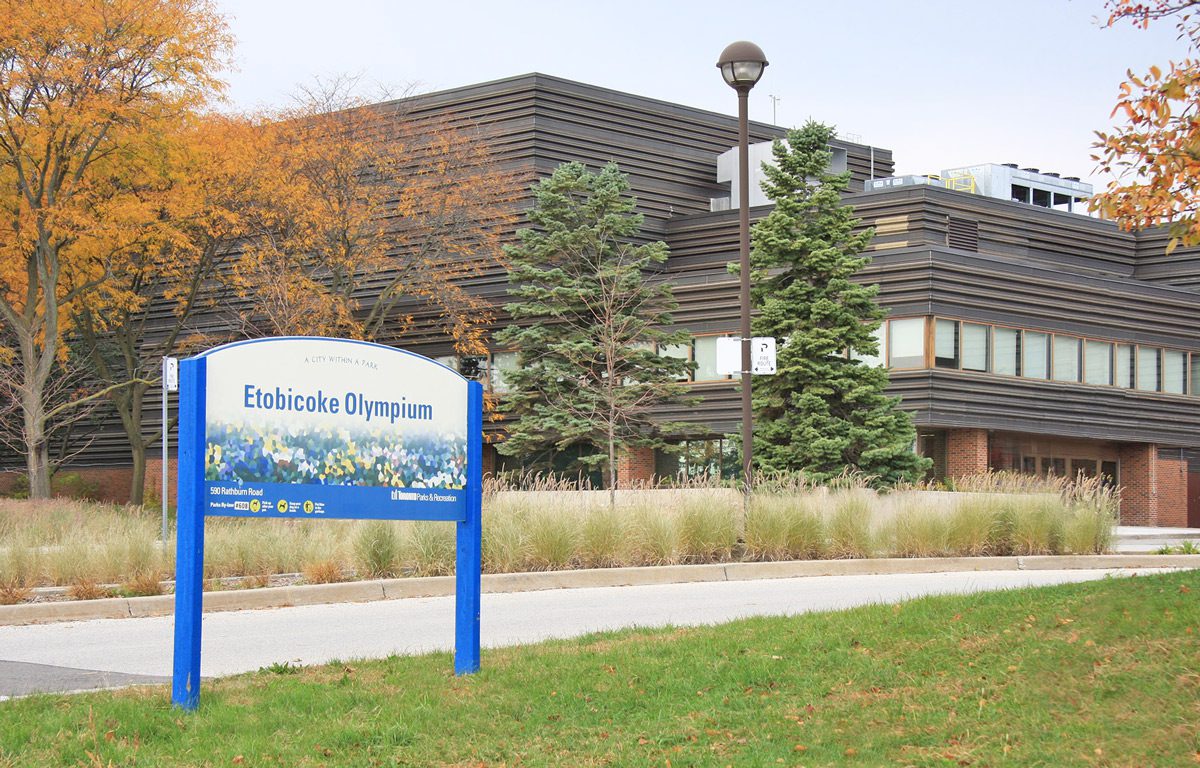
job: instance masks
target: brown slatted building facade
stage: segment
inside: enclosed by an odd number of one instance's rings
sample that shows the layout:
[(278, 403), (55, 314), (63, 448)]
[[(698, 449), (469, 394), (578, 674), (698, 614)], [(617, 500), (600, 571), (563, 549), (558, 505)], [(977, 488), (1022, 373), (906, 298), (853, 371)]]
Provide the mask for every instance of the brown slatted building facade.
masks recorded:
[[(1160, 232), (1127, 233), (1108, 221), (934, 186), (911, 186), (859, 193), (867, 179), (892, 176), (892, 155), (885, 149), (838, 141), (853, 177), (847, 198), (867, 226), (875, 227), (871, 264), (861, 279), (880, 284), (879, 301), (891, 311), (887, 328), (923, 329), (922, 351), (892, 370), (892, 390), (916, 421), (921, 450), (934, 458), (937, 475), (951, 477), (987, 469), (1110, 475), (1125, 488), (1123, 519), (1138, 525), (1199, 525), (1200, 449), (1200, 252), (1165, 253), (1166, 237)], [(487, 132), (500, 162), (533, 178), (548, 176), (559, 163), (574, 160), (596, 167), (614, 160), (627, 175), (646, 219), (645, 236), (667, 241), (672, 254), (664, 272), (651, 278), (671, 281), (680, 305), (675, 320), (699, 339), (736, 332), (738, 311), (736, 282), (725, 268), (737, 252), (737, 211), (712, 211), (712, 201), (730, 195), (716, 177), (716, 157), (737, 144), (735, 118), (538, 74), (533, 74), (421, 96), (375, 108), (415, 116), (440, 116)], [(1157, 351), (1160, 377), (1171, 373), (1183, 353), (1183, 393), (1119, 385), (1114, 361), (1109, 383), (1087, 383), (1087, 358), (1080, 352), (1078, 381), (1033, 376), (989, 362), (1016, 329), (1027, 342), (1079, 339), (1080, 350), (1109, 350), (1114, 360), (1127, 349)], [(733, 381), (718, 379), (693, 383), (702, 405), (663, 416), (703, 424), (714, 439), (684, 453), (685, 463), (720, 462), (720, 436), (737, 431), (739, 400)], [(93, 443), (76, 461), (78, 468), (116, 467), (126, 461), (120, 424), (109, 418), (96, 426)], [(988, 334), (988, 365), (939, 364), (939, 331)], [(448, 340), (422, 330), (395, 343), (433, 357), (451, 354)], [(470, 289), (499, 303), (505, 300), (506, 275), (498, 270), (473, 279)], [(627, 473), (688, 470), (662, 457), (634, 456), (622, 464)], [(751, 142), (782, 136), (781, 128), (753, 122)], [(160, 403), (149, 402), (146, 428), (156, 428)]]

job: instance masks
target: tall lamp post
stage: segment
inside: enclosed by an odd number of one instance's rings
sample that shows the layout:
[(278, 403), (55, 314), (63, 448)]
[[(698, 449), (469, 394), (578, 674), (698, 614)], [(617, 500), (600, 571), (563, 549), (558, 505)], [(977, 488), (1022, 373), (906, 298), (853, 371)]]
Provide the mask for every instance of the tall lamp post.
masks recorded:
[(726, 83), (737, 91), (738, 97), (739, 144), (738, 165), (739, 178), (740, 294), (741, 376), (742, 421), (741, 431), (744, 502), (747, 504), (752, 487), (751, 470), (752, 459), (751, 334), (749, 190), (748, 127), (748, 93), (760, 79), (768, 63), (762, 50), (756, 44), (746, 41), (738, 41), (727, 46), (721, 54), (717, 65)]

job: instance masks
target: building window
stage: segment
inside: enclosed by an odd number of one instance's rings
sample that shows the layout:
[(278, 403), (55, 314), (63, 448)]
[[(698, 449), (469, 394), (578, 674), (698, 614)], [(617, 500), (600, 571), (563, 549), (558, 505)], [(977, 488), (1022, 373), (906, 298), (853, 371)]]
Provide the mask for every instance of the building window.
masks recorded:
[(1134, 378), (1135, 366), (1135, 346), (1126, 344), (1117, 344), (1116, 349), (1116, 360), (1115, 367), (1116, 385), (1123, 388), (1133, 388), (1135, 384)]
[(1081, 341), (1078, 337), (1066, 336), (1055, 334), (1053, 344), (1053, 380), (1064, 382), (1080, 382), (1080, 363)]
[(1160, 350), (1156, 348), (1138, 346), (1137, 351), (1137, 390), (1156, 392), (1161, 390), (1159, 375)]
[[(658, 353), (660, 356), (691, 361), (691, 341), (679, 344), (665, 345), (659, 346)], [(691, 376), (689, 372), (685, 372), (676, 378), (677, 381), (684, 382), (691, 380)]]
[(492, 391), (497, 394), (504, 394), (510, 392), (510, 387), (505, 375), (518, 368), (518, 353), (514, 351), (493, 352), (490, 367), (490, 379)]
[(1088, 340), (1085, 345), (1085, 356), (1084, 379), (1085, 383), (1101, 385), (1111, 385), (1113, 381), (1112, 377), (1113, 343)]
[(1190, 393), (1193, 395), (1200, 395), (1200, 353), (1192, 353), (1191, 358), (1190, 385)]
[(935, 367), (958, 369), (959, 365), (959, 333), (960, 325), (958, 321), (942, 319), (937, 319), (935, 325)]
[(1017, 376), (1021, 374), (1021, 331), (1016, 329), (996, 327), (993, 334), (994, 352), (994, 372), (1002, 375)]
[(1024, 331), (1023, 336), (1022, 375), (1030, 378), (1043, 379), (1049, 378), (1049, 335), (1044, 333), (1029, 331)]
[(925, 368), (925, 317), (893, 320), (889, 321), (889, 365), (893, 368)]
[(990, 371), (990, 326), (970, 323), (962, 323), (962, 369), (967, 370), (985, 372)]
[(696, 367), (693, 378), (697, 381), (710, 381), (727, 380), (732, 377), (728, 374), (718, 374), (717, 369), (717, 336), (703, 336), (694, 338), (693, 350)]
[(682, 441), (680, 452), (670, 452), (659, 450), (655, 452), (655, 475), (665, 479), (710, 478), (736, 478), (741, 476), (740, 455), (734, 443), (728, 439), (718, 439)]
[(872, 335), (876, 342), (876, 353), (870, 355), (862, 353), (861, 351), (852, 349), (850, 353), (851, 358), (860, 362), (869, 367), (879, 367), (884, 365), (885, 339), (885, 333), (886, 323), (883, 323), (874, 330)]
[(1183, 394), (1187, 392), (1186, 372), (1186, 353), (1173, 350), (1163, 350), (1162, 355), (1162, 391), (1168, 393)]

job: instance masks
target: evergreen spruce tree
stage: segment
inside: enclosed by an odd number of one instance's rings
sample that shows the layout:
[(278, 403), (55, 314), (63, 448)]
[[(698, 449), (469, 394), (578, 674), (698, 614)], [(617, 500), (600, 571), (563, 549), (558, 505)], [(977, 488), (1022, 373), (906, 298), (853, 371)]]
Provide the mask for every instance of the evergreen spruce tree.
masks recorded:
[(511, 303), (505, 306), (515, 322), (495, 337), (498, 344), (518, 350), (518, 368), (505, 374), (510, 390), (501, 409), (514, 419), (506, 441), (497, 446), (503, 454), (528, 456), (546, 450), (579, 449), (582, 466), (607, 469), (609, 491), (615, 489), (618, 454), (633, 446), (668, 447), (661, 436), (686, 425), (656, 422), (649, 415), (659, 405), (680, 401), (686, 389), (677, 382), (688, 374), (690, 361), (657, 355), (656, 346), (687, 342), (687, 332), (665, 332), (676, 304), (669, 284), (646, 273), (667, 261), (666, 243), (636, 241), (644, 218), (634, 212), (635, 200), (629, 196), (627, 179), (612, 162), (595, 175), (579, 163), (566, 163), (534, 187), (535, 207), (527, 213), (533, 227), (518, 231), (519, 245), (509, 247)]
[(841, 198), (851, 174), (830, 174), (832, 128), (812, 121), (773, 145), (774, 167), (765, 166), (764, 190), (776, 207), (752, 229), (752, 302), (759, 313), (753, 320), (754, 335), (777, 337), (777, 374), (754, 378), (753, 403), (755, 418), (754, 457), (759, 471), (803, 471), (822, 482), (851, 469), (866, 474), (879, 486), (920, 479), (930, 463), (913, 452), (915, 430), (908, 414), (898, 408), (899, 399), (883, 394), (889, 378), (885, 368), (856, 360), (849, 350), (868, 357), (879, 353), (875, 335), (885, 314), (875, 301), (879, 286), (858, 285), (850, 279), (870, 261), (861, 254), (873, 237), (873, 230), (854, 231), (859, 221)]

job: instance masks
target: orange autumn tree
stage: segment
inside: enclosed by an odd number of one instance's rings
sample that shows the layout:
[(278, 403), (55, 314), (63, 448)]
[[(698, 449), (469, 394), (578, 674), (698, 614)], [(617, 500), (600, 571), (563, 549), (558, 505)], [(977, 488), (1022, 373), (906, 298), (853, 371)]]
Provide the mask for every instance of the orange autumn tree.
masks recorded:
[(516, 203), (524, 189), (521, 178), (499, 166), (485, 133), (470, 125), (411, 114), (409, 100), (371, 106), (347, 93), (353, 81), (337, 81), (330, 87), (306, 92), (297, 107), (286, 113), (276, 127), (278, 168), (287, 178), (284, 194), (276, 195), (278, 232), (248, 244), (233, 274), (240, 292), (254, 304), (243, 316), (247, 334), (332, 334), (377, 341), (418, 343), (449, 335), (459, 355), (486, 354), (486, 331), (493, 315), (490, 302), (467, 289), (469, 281), (502, 268), (501, 240), (516, 224)]
[(1123, 115), (1126, 123), (1112, 132), (1097, 132), (1096, 156), (1100, 171), (1116, 176), (1104, 192), (1092, 199), (1091, 208), (1129, 230), (1169, 224), (1171, 237), (1168, 253), (1179, 245), (1200, 245), (1200, 98), (1200, 59), (1195, 55), (1200, 43), (1200, 16), (1196, 0), (1108, 0), (1108, 27), (1127, 22), (1141, 28), (1172, 18), (1182, 40), (1187, 42), (1191, 55), (1141, 74), (1130, 71), (1121, 85), (1113, 116)]
[(5, 224), (0, 230), (0, 314), (5, 338), (11, 339), (9, 382), (19, 404), (31, 497), (48, 497), (51, 470), (47, 436), (54, 416), (46, 404), (47, 385), (57, 362), (65, 357), (63, 340), (75, 308), (102, 294), (110, 277), (122, 268), (122, 259), (139, 249), (156, 214), (136, 189), (146, 183), (141, 168), (153, 178), (163, 148), (156, 138), (204, 103), (219, 85), (213, 74), (229, 43), (224, 25), (208, 0), (0, 0), (0, 205)]
[(130, 449), (132, 471), (129, 503), (143, 503), (147, 451), (162, 438), (163, 425), (147, 430), (142, 422), (147, 395), (158, 382), (161, 357), (189, 352), (227, 338), (213, 338), (198, 329), (211, 322), (212, 313), (224, 314), (228, 297), (222, 277), (230, 272), (241, 241), (269, 236), (278, 226), (271, 201), (280, 181), (269, 124), (237, 116), (207, 115), (190, 119), (164, 140), (172, 145), (157, 186), (143, 193), (158, 213), (152, 234), (122, 262), (122, 268), (107, 279), (104, 290), (90, 301), (77, 304), (73, 315), (73, 344), (119, 417)]

